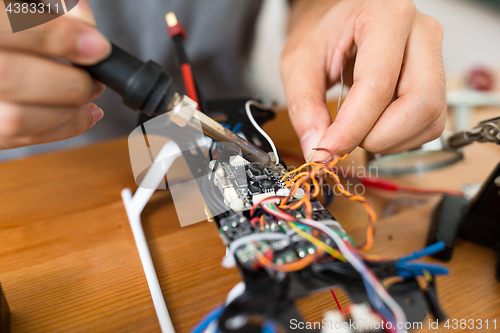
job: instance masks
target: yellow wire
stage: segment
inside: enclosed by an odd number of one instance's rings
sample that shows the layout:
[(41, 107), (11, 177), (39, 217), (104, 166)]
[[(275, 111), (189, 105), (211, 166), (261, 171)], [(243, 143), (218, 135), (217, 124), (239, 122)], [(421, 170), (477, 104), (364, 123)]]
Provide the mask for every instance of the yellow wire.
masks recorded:
[(425, 269), (423, 270), (422, 271), (428, 282), (431, 282), (433, 278), (432, 277), (432, 276), (428, 270)]
[(332, 248), (328, 245), (316, 238), (303, 231), (296, 226), (292, 223), (288, 222), (289, 226), (296, 231), (299, 235), (315, 245), (322, 248), (328, 253), (333, 256), (333, 257), (342, 261), (347, 261), (345, 258), (339, 251)]

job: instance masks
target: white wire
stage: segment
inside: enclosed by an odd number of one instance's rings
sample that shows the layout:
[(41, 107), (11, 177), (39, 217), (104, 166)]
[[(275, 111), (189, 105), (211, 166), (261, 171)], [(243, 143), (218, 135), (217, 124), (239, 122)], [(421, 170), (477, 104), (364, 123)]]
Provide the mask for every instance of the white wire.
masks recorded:
[[(338, 230), (343, 232), (346, 233), (345, 231), (339, 222), (334, 220), (321, 220), (321, 222), (322, 224), (336, 227)], [(308, 219), (304, 219), (302, 221), (309, 222), (313, 222), (315, 223), (319, 221)]]
[(246, 289), (246, 283), (241, 281), (235, 285), (229, 292), (227, 295), (225, 303), (226, 306), (244, 293)]
[(235, 251), (241, 246), (251, 242), (266, 240), (271, 240), (288, 239), (290, 238), (286, 235), (281, 233), (272, 233), (250, 234), (251, 235), (244, 236), (235, 240), (229, 245), (229, 249), (234, 256)]
[(254, 126), (256, 130), (264, 136), (271, 146), (274, 154), (275, 156), (276, 162), (278, 162), (279, 155), (278, 154), (277, 149), (274, 143), (270, 137), (258, 124), (255, 120), (251, 112), (250, 106), (253, 105), (260, 108), (265, 109), (273, 109), (270, 107), (262, 104), (252, 100), (250, 100), (246, 102), (245, 107), (247, 115), (253, 126)]
[[(376, 292), (379, 297), (380, 297), (393, 313), (395, 317), (397, 331), (401, 333), (405, 333), (407, 330), (398, 328), (397, 326), (400, 322), (404, 326), (406, 323), (406, 315), (400, 306), (375, 278), (370, 274), (368, 274), (368, 269), (365, 264), (350, 251), (341, 237), (332, 230), (324, 225), (325, 220), (320, 223), (312, 220), (304, 220), (304, 222), (313, 225), (324, 232), (334, 240), (342, 254), (351, 264), (370, 284)], [(328, 220), (328, 222), (336, 222), (332, 220)]]

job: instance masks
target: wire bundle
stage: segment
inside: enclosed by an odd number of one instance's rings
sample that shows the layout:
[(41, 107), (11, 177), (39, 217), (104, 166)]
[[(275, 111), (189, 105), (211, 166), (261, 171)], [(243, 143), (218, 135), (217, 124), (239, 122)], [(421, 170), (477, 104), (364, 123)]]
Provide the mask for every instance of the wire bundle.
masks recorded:
[[(321, 176), (326, 174), (331, 176), (340, 192), (351, 200), (361, 202), (368, 214), (368, 224), (366, 240), (364, 244), (358, 247), (362, 251), (368, 251), (373, 245), (373, 241), (375, 226), (377, 219), (374, 209), (364, 196), (354, 195), (345, 189), (338, 176), (333, 169), (338, 162), (344, 160), (349, 154), (345, 154), (343, 157), (333, 156), (329, 160), (322, 162), (309, 162), (304, 164), (298, 168), (289, 172), (283, 176), (282, 181), (284, 181), (287, 187), (291, 187), (289, 196), (282, 200), (279, 207), (283, 209), (297, 209), (303, 205), (307, 218), (311, 219), (312, 215), (312, 210), (311, 199), (317, 197), (320, 193), (320, 189), (323, 183)], [(306, 193), (298, 202), (288, 203), (297, 193), (300, 188)], [(320, 147), (315, 149), (329, 151)]]
[[(382, 318), (393, 323), (393, 327), (397, 328), (397, 323), (406, 323), (406, 318), (404, 312), (385, 289), (381, 282), (365, 263), (354, 247), (352, 239), (345, 232), (337, 221), (330, 220), (318, 222), (311, 219), (297, 219), (275, 205), (287, 198), (274, 197), (263, 200), (255, 204), (250, 211), (255, 226), (257, 222), (268, 223), (263, 214), (259, 217), (254, 215), (261, 211), (266, 214), (273, 216), (276, 220), (283, 220), (291, 230), (285, 234), (273, 232), (262, 232), (240, 238), (231, 244), (230, 249), (233, 253), (235, 249), (245, 243), (259, 239), (276, 240), (291, 236), (292, 233), (296, 233), (317, 247), (316, 252), (294, 262), (278, 265), (273, 262), (272, 251), (263, 251), (256, 257), (260, 266), (272, 271), (287, 273), (300, 270), (322, 258), (326, 255), (335, 260), (349, 263), (361, 276), (371, 303)], [(336, 248), (328, 245), (325, 239), (332, 240)], [(259, 206), (263, 210), (257, 210)], [(263, 226), (261, 223), (261, 231)]]

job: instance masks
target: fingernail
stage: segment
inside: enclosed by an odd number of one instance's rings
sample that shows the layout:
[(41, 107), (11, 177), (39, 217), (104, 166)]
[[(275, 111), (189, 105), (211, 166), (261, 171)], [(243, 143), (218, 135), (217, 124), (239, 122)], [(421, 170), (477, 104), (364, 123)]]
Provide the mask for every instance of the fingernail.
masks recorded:
[(92, 105), (90, 109), (90, 110), (92, 117), (92, 124), (94, 124), (98, 121), (102, 119), (104, 114), (103, 110), (96, 106), (97, 105)]
[(309, 162), (312, 158), (315, 152), (313, 148), (317, 147), (320, 139), (318, 134), (317, 134), (316, 130), (313, 129), (305, 134), (306, 135), (303, 135), (300, 141), (301, 146), (306, 162)]
[(93, 26), (97, 25), (96, 24), (96, 21), (94, 16), (93, 13), (82, 9), (82, 8), (78, 6), (78, 5), (66, 13), (68, 15), (81, 20)]
[(106, 56), (111, 51), (111, 46), (108, 40), (101, 34), (96, 30), (92, 30), (81, 35), (78, 42), (78, 49), (80, 54), (85, 57), (92, 59), (100, 59)]
[(101, 96), (105, 89), (105, 85), (102, 83), (96, 80), (94, 80), (94, 91), (92, 95), (91, 100), (93, 100)]

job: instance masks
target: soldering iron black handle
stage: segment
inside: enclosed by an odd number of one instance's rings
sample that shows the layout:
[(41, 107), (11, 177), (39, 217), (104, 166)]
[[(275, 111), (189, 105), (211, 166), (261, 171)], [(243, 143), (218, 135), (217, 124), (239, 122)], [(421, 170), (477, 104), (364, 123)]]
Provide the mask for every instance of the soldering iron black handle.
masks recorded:
[(99, 63), (91, 66), (81, 66), (85, 69), (95, 78), (122, 96), (124, 104), (134, 110), (139, 110), (149, 116), (158, 115), (163, 114), (176, 92), (176, 88), (172, 80), (168, 75), (164, 74), (161, 66), (152, 61), (144, 62), (127, 52), (113, 44), (110, 56), (106, 59)]

